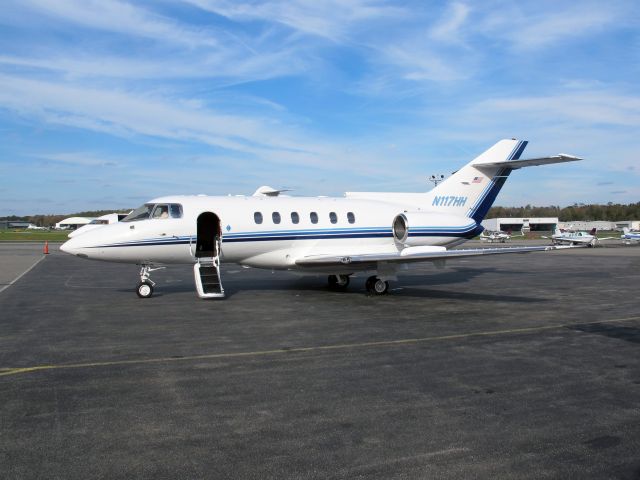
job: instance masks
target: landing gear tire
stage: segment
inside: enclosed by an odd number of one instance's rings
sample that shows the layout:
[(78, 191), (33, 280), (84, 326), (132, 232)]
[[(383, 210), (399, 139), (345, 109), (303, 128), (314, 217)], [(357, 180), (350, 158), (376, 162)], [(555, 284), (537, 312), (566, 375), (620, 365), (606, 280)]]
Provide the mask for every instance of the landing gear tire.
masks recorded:
[(329, 288), (338, 291), (342, 291), (346, 290), (350, 282), (350, 278), (349, 275), (329, 275), (328, 280)]
[(148, 281), (144, 281), (139, 283), (136, 289), (136, 292), (139, 298), (150, 298), (153, 294), (153, 285)]
[(377, 295), (383, 295), (387, 293), (389, 288), (389, 283), (375, 276), (370, 276), (367, 280), (365, 284), (366, 289), (369, 293)]

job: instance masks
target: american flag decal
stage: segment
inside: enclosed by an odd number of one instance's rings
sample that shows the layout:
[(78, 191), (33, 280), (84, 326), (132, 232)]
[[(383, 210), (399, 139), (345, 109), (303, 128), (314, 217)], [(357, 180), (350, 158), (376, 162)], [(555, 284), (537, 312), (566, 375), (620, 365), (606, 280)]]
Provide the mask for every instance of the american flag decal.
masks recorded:
[(481, 183), (483, 179), (483, 177), (474, 177), (472, 181), (472, 183)]

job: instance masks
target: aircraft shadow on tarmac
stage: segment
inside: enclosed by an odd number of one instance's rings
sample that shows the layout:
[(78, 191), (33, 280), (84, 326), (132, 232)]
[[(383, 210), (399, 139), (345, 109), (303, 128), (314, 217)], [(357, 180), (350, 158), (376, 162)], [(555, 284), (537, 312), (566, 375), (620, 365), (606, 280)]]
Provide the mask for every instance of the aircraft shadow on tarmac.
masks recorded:
[[(463, 267), (444, 272), (436, 272), (425, 274), (408, 273), (399, 275), (399, 280), (391, 283), (389, 296), (435, 299), (451, 299), (459, 301), (475, 301), (525, 303), (534, 303), (545, 302), (545, 299), (525, 296), (486, 293), (486, 288), (480, 294), (469, 290), (463, 291), (443, 290), (428, 288), (466, 283), (481, 275), (487, 274), (502, 273), (497, 268), (473, 268)], [(228, 300), (237, 293), (250, 290), (259, 292), (282, 291), (317, 293), (327, 292), (334, 293), (327, 285), (325, 276), (302, 276), (285, 273), (271, 274), (265, 271), (259, 271), (259, 278), (247, 278), (243, 275), (227, 274), (223, 273), (223, 282), (226, 296)], [(195, 288), (192, 278), (168, 277), (163, 283), (159, 278), (154, 296), (181, 294), (187, 292), (194, 292)], [(363, 296), (365, 275), (360, 275), (353, 278), (348, 289), (337, 294), (349, 296)], [(130, 288), (118, 288), (117, 292), (131, 292)]]
[(583, 324), (569, 327), (570, 329), (588, 333), (597, 334), (634, 343), (640, 344), (640, 329), (635, 327), (621, 326), (610, 324), (595, 323), (591, 324)]

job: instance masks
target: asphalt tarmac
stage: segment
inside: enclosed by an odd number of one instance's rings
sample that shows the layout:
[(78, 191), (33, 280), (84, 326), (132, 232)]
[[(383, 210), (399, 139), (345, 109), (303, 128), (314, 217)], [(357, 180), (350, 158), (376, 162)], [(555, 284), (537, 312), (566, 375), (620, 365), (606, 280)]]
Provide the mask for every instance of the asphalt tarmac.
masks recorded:
[[(151, 479), (282, 479), (371, 478), (640, 479), (640, 247), (601, 248), (455, 260), (439, 271), (428, 263), (399, 278), (388, 296), (366, 296), (363, 276), (354, 278), (347, 293), (330, 292), (325, 279), (226, 266), (222, 278), (228, 299), (206, 301), (196, 298), (190, 267), (176, 267), (153, 273), (157, 292), (151, 299), (139, 299), (134, 292), (139, 270), (135, 266), (92, 262), (62, 254), (56, 249), (16, 281), (12, 281), (27, 268), (9, 261), (29, 248), (0, 244), (0, 263), (15, 270), (0, 294), (0, 479), (146, 478)], [(33, 262), (41, 258), (36, 246), (32, 246)]]

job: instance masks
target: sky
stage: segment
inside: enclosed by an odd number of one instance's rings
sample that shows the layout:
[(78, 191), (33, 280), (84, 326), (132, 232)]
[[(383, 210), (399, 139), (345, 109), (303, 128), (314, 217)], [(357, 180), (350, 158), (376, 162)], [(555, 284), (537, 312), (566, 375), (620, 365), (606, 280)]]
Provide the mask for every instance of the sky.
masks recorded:
[(570, 205), (575, 203), (640, 202), (640, 15), (635, 1), (471, 1), (295, 0), (272, 1), (216, 0), (3, 0), (0, 14), (0, 215), (61, 214), (88, 210), (133, 208), (156, 196), (175, 194), (251, 194), (261, 185), (290, 190), (292, 195), (341, 195), (346, 191), (428, 191), (430, 174), (449, 174), (504, 137), (530, 141), (523, 159), (565, 152), (585, 158), (583, 162), (524, 169), (511, 175), (495, 205)]

